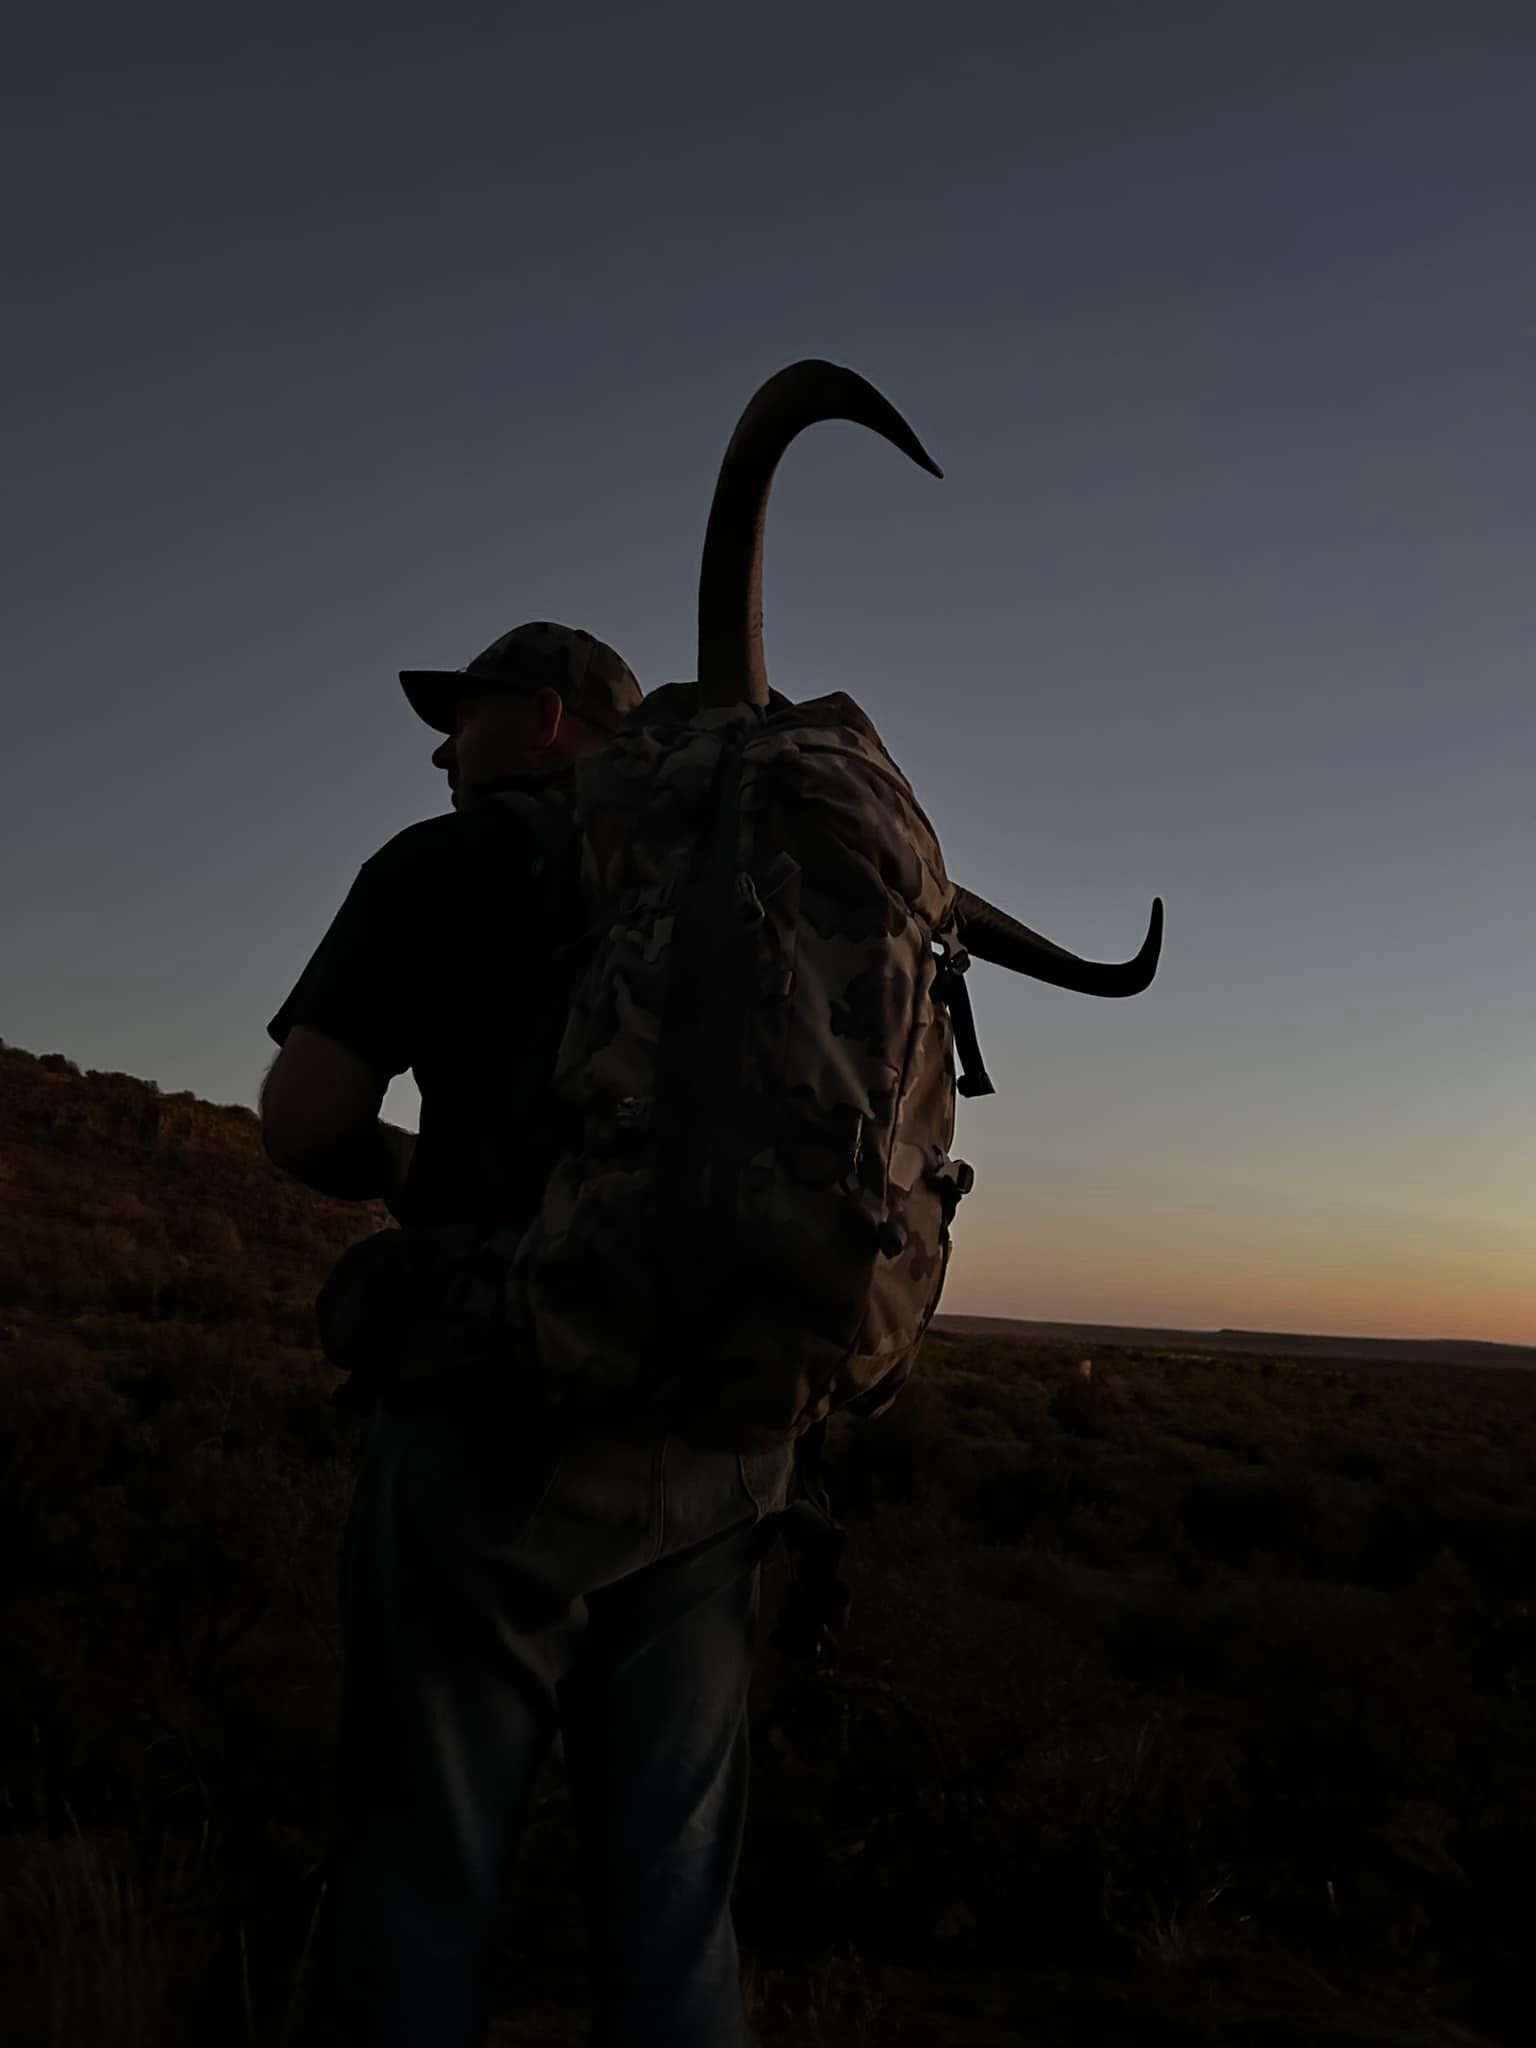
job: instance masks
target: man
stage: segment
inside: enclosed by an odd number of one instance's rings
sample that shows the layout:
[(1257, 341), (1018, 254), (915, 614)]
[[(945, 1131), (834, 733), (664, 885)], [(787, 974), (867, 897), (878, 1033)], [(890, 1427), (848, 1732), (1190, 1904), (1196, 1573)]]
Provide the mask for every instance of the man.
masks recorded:
[[(531, 1149), (517, 1111), (537, 1101), (547, 1084), (553, 1053), (544, 1041), (563, 1027), (564, 1004), (532, 997), (539, 949), (571, 939), (569, 906), (526, 900), (532, 847), (516, 810), (485, 799), (520, 788), (569, 786), (575, 761), (596, 746), (641, 696), (635, 678), (615, 652), (586, 635), (543, 623), (517, 628), (459, 672), (404, 672), (401, 681), (417, 714), (446, 737), (431, 759), (446, 772), (455, 813), (406, 828), (367, 863), (296, 988), (268, 1029), (282, 1048), (262, 1092), (263, 1133), (273, 1161), (314, 1187), (347, 1200), (384, 1197), (414, 1222), (474, 1216), (509, 1202), (501, 1175), (515, 1173)], [(405, 1134), (378, 1124), (377, 1109), (390, 1077), (411, 1067), (422, 1095), (421, 1132), (414, 1158)], [(519, 1157), (485, 1144), (487, 1121), (501, 1111)], [(543, 1172), (517, 1191), (530, 1214), (542, 1188)]]
[[(787, 1448), (745, 1458), (657, 1440), (564, 1431), (519, 1400), (514, 1360), (501, 1387), (373, 1413), (342, 1557), (343, 1684), (338, 1829), (300, 1997), (299, 2040), (396, 2048), (482, 2048), (490, 2029), (495, 1921), (503, 1877), (557, 1727), (562, 1731), (594, 1970), (593, 2048), (730, 2048), (753, 2041), (742, 2017), (730, 1900), (742, 1838), (748, 1777), (747, 1703), (761, 1573), (793, 1471)], [(532, 1217), (557, 1146), (549, 1084), (575, 962), (572, 876), (530, 830), (526, 793), (569, 791), (576, 765), (640, 701), (639, 685), (614, 650), (575, 630), (540, 622), (513, 630), (460, 671), (401, 673), (412, 708), (446, 738), (431, 757), (448, 774), (455, 812), (407, 828), (367, 863), (270, 1031), (281, 1047), (262, 1094), (263, 1139), (275, 1164), (343, 1200), (385, 1197), (408, 1226)], [(377, 1119), (388, 1080), (410, 1067), (422, 1093), (417, 1145)]]

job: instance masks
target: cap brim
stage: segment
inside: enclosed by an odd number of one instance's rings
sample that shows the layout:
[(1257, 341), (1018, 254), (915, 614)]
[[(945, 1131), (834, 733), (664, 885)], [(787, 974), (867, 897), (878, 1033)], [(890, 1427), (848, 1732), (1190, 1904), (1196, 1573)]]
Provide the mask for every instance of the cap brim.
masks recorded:
[(413, 711), (431, 728), (445, 734), (452, 733), (454, 706), (465, 685), (465, 671), (399, 671), (400, 682)]

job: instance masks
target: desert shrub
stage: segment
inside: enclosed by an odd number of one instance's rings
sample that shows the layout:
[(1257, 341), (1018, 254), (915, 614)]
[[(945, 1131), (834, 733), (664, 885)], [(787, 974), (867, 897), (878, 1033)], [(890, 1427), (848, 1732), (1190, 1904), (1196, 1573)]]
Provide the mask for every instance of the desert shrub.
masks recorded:
[(1101, 1439), (1112, 1434), (1113, 1403), (1098, 1381), (1073, 1378), (1062, 1382), (1051, 1395), (1048, 1407), (1049, 1418), (1056, 1428), (1076, 1436)]
[(260, 1312), (261, 1299), (256, 1287), (238, 1273), (215, 1270), (201, 1270), (180, 1275), (162, 1284), (157, 1293), (156, 1312), (164, 1318), (177, 1318), (208, 1325), (219, 1326)]
[(1263, 1440), (1260, 1432), (1250, 1425), (1215, 1424), (1181, 1432), (1189, 1440), (1219, 1451), (1237, 1462), (1252, 1466), (1264, 1465), (1273, 1454), (1271, 1445)]
[(1185, 1944), (1197, 1941), (1210, 1902), (1224, 1890), (1228, 1867), (1246, 1820), (1241, 1752), (1229, 1737), (1174, 1706), (1124, 1702), (1117, 1712), (1107, 1699), (1075, 1740), (1058, 1742), (1048, 1797), (1034, 1822), (1039, 1835), (1031, 1855), (1038, 1908), (1055, 1923), (1056, 1937), (1087, 1959), (1091, 1929), (1108, 1963), (1144, 1954), (1159, 1961), (1178, 1961)]
[(835, 1487), (840, 1510), (845, 1504), (849, 1512), (866, 1512), (879, 1502), (909, 1504), (926, 1496), (934, 1486), (936, 1451), (946, 1438), (944, 1398), (929, 1380), (915, 1379), (904, 1387), (891, 1408), (875, 1419), (847, 1419), (828, 1436), (826, 1459), (829, 1484)]
[(1033, 1433), (1038, 1417), (1038, 1405), (1029, 1395), (1016, 1388), (989, 1379), (951, 1379), (943, 1384), (943, 1394), (950, 1410), (962, 1418), (969, 1430), (994, 1438), (1010, 1438)]
[(1055, 1535), (1055, 1542), (1064, 1553), (1097, 1570), (1110, 1570), (1121, 1564), (1136, 1547), (1137, 1530), (1121, 1512), (1095, 1505), (1077, 1504), (1068, 1509)]
[(923, 1338), (920, 1355), (920, 1365), (923, 1372), (941, 1370), (947, 1366), (963, 1363), (968, 1370), (976, 1370), (976, 1346), (964, 1338), (931, 1328)]
[(920, 1369), (941, 1374), (948, 1368), (958, 1368), (967, 1374), (1017, 1383), (1025, 1372), (1038, 1362), (1033, 1352), (1022, 1354), (1019, 1346), (1003, 1338), (966, 1336), (930, 1330), (923, 1340)]
[(1362, 1584), (1384, 1587), (1403, 1585), (1417, 1578), (1440, 1552), (1452, 1547), (1443, 1515), (1441, 1487), (1433, 1474), (1425, 1470), (1395, 1473), (1372, 1498), (1362, 1520), (1358, 1550), (1358, 1575)]
[(1077, 1498), (1090, 1502), (1105, 1522), (1116, 1530), (1124, 1553), (1163, 1559), (1172, 1554), (1181, 1531), (1179, 1516), (1180, 1483), (1159, 1458), (1144, 1450), (1107, 1454), (1083, 1463), (1077, 1482)]
[(1536, 1581), (1536, 1506), (1506, 1503), (1457, 1492), (1442, 1503), (1442, 1525), (1451, 1548), (1463, 1559), (1470, 1574), (1484, 1591), (1508, 1598), (1528, 1597)]
[(1122, 1606), (1114, 1613), (1108, 1633), (1111, 1649), (1125, 1675), (1138, 1684), (1178, 1689), (1186, 1685), (1210, 1686), (1220, 1683), (1225, 1674), (1231, 1645), (1241, 1625), (1241, 1614), (1229, 1597), (1192, 1593), (1172, 1585)]
[(1091, 1511), (1101, 1504), (1101, 1492), (1089, 1472), (1060, 1445), (1048, 1439), (1032, 1444), (988, 1444), (975, 1446), (971, 1456), (949, 1474), (946, 1484), (949, 1509), (966, 1533), (986, 1545), (1056, 1544), (1074, 1512)]
[(197, 1372), (151, 1360), (116, 1363), (106, 1379), (63, 1385), (17, 1377), (0, 1382), (0, 1534), (8, 1561), (5, 1634), (16, 1653), (11, 1681), (0, 1699), (0, 1746), (18, 1762), (8, 1787), (14, 1805), (51, 1783), (70, 1784), (84, 1820), (94, 1782), (142, 1786), (144, 1747), (169, 1726), (186, 1728), (212, 1699), (258, 1623), (307, 1628), (329, 1594), (355, 1443), (351, 1426), (320, 1398), (268, 1393), (250, 1373), (226, 1362)]
[(1295, 1557), (1302, 1552), (1317, 1528), (1318, 1504), (1315, 1487), (1304, 1473), (1277, 1472), (1254, 1478), (1195, 1477), (1185, 1483), (1179, 1505), (1180, 1518), (1197, 1547), (1207, 1556), (1230, 1565), (1247, 1564), (1258, 1550)]
[(121, 1273), (113, 1276), (108, 1291), (109, 1302), (112, 1308), (134, 1317), (145, 1318), (155, 1314), (158, 1301), (158, 1289), (154, 1281), (147, 1277)]
[(33, 1272), (28, 1283), (26, 1299), (29, 1305), (56, 1316), (67, 1316), (109, 1307), (112, 1299), (112, 1279), (83, 1262), (76, 1244), (71, 1244)]
[(296, 1302), (274, 1299), (270, 1315), (270, 1327), (275, 1342), (286, 1347), (300, 1347), (312, 1351), (318, 1348), (319, 1338), (313, 1303), (307, 1298)]
[(1392, 1470), (1394, 1461), (1391, 1452), (1382, 1445), (1352, 1438), (1324, 1439), (1311, 1448), (1310, 1461), (1319, 1470), (1347, 1479), (1364, 1483), (1377, 1483)]
[(180, 1943), (174, 1959), (168, 1950), (169, 1923), (190, 1896), (193, 1874), (173, 1850), (150, 1868), (126, 1838), (71, 1831), (62, 1837), (30, 1832), (13, 1846), (9, 1879), (0, 1902), (0, 1927), (14, 1968), (7, 1994), (8, 2018), (17, 2041), (89, 2044), (89, 2048), (151, 2048), (163, 2039), (175, 1977), (186, 1970), (191, 1946)]

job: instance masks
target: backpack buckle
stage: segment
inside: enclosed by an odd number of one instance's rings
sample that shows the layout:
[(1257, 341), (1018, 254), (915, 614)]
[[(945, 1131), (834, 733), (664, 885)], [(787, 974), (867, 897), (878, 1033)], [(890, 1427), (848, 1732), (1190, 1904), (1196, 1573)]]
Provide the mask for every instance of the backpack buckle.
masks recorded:
[(968, 987), (963, 979), (971, 963), (970, 956), (951, 929), (946, 929), (933, 939), (937, 959), (933, 993), (948, 1009), (961, 1071), (955, 1087), (962, 1097), (968, 1098), (995, 1093), (995, 1086), (986, 1070), (977, 1035)]
[(946, 1226), (952, 1222), (961, 1199), (973, 1190), (975, 1183), (975, 1171), (967, 1161), (952, 1158), (937, 1146), (932, 1149), (924, 1178), (939, 1194)]
[(647, 1097), (630, 1094), (619, 1099), (612, 1110), (612, 1121), (618, 1132), (635, 1133), (648, 1129), (651, 1121), (651, 1103)]

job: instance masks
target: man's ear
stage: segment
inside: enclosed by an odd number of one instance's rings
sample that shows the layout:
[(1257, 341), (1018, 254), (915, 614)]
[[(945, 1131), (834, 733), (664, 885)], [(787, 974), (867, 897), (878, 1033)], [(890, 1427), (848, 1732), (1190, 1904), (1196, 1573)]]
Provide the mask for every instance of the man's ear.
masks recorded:
[(559, 739), (565, 718), (565, 704), (559, 693), (551, 688), (543, 688), (532, 700), (534, 719), (534, 744), (542, 751), (547, 751), (555, 746)]

